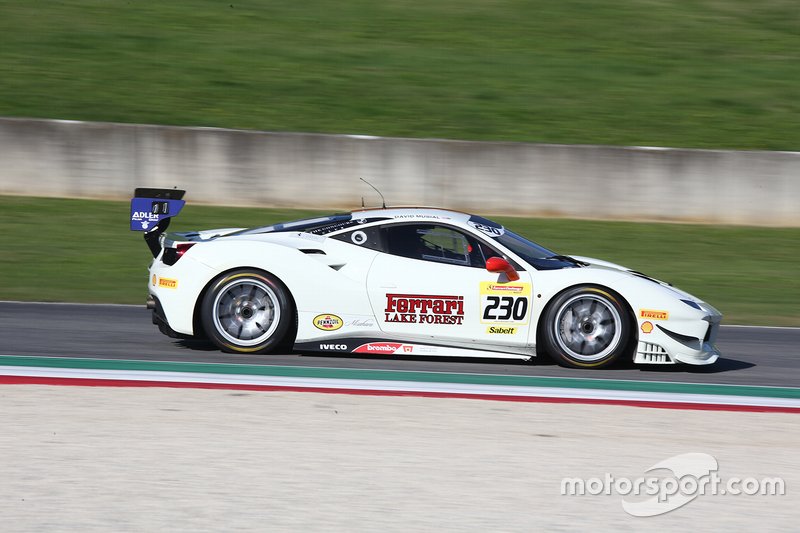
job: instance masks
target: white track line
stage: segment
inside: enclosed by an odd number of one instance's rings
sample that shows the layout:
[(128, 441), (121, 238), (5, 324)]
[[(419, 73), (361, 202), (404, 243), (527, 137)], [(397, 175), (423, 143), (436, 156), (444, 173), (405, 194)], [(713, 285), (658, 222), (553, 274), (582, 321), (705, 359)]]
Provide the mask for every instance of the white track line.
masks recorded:
[(93, 306), (102, 307), (106, 306), (115, 307), (129, 307), (145, 309), (145, 303), (139, 304), (128, 304), (106, 303), (91, 303), (69, 302), (50, 302), (28, 301), (0, 300), (0, 304), (24, 304), (47, 305), (74, 306)]

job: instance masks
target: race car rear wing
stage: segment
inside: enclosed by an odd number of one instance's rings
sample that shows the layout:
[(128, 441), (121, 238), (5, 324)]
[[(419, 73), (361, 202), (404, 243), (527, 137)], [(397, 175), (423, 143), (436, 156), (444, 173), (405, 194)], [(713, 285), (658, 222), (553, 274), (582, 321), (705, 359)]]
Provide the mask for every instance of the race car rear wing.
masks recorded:
[(175, 189), (143, 188), (137, 188), (131, 201), (130, 220), (130, 231), (144, 231), (144, 238), (153, 256), (157, 257), (161, 249), (159, 238), (167, 228), (172, 217), (177, 216), (185, 204), (183, 197), (186, 191)]

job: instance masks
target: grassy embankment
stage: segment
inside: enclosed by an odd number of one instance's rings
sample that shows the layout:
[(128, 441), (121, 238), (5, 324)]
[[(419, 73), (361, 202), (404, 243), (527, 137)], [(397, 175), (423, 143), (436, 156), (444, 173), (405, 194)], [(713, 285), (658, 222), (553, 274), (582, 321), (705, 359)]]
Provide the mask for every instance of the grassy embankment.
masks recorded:
[[(726, 315), (726, 323), (799, 326), (800, 277), (796, 259), (800, 256), (800, 229), (788, 229), (515, 218), (494, 217), (512, 229), (559, 252), (597, 257), (622, 264), (670, 282), (712, 303)], [(52, 301), (143, 303), (146, 292), (146, 270), (150, 257), (141, 235), (128, 230), (128, 203), (120, 202), (50, 199), (0, 196), (0, 299)], [(188, 205), (169, 229), (176, 231), (220, 227), (259, 225), (316, 214), (312, 211), (228, 208)]]
[(322, 132), (459, 139), (784, 150), (800, 150), (799, 46), (800, 10), (793, 0), (614, 1), (610, 0), (459, 0), (383, 2), (372, 1), (217, 0), (24, 2), (0, 0), (0, 116), (10, 116), (224, 127), (279, 131)]

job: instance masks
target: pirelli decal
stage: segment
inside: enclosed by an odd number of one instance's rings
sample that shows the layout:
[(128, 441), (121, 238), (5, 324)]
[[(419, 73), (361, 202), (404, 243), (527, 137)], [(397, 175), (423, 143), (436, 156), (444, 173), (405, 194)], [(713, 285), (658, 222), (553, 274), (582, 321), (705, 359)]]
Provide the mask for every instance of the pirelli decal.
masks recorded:
[(164, 278), (159, 278), (158, 285), (160, 287), (171, 289), (176, 289), (178, 284), (178, 281), (174, 279)]
[[(527, 283), (511, 283), (481, 282), (480, 287), (481, 315), (481, 322), (485, 324), (522, 325), (529, 323), (531, 296), (531, 285)], [(503, 330), (502, 334), (514, 334), (517, 330), (509, 331)], [(499, 331), (487, 331), (487, 333), (502, 333)]]
[(669, 313), (666, 311), (658, 310), (640, 309), (640, 317), (644, 319), (657, 320), (667, 320), (669, 317)]
[(451, 325), (462, 325), (464, 317), (464, 296), (391, 294), (386, 294), (385, 322), (392, 323), (430, 324)]

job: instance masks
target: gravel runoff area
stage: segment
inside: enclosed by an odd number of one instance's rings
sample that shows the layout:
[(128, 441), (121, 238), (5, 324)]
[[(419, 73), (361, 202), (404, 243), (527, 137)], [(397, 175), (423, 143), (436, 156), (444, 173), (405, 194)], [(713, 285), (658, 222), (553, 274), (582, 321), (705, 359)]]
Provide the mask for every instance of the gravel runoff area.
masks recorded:
[[(800, 463), (796, 460), (800, 430), (797, 415), (674, 410), (625, 407), (304, 393), (15, 385), (0, 387), (0, 517), (3, 531), (218, 531), (222, 530), (429, 531), (510, 531), (594, 529), (624, 531), (652, 528), (700, 531), (739, 530), (793, 530), (800, 519)], [(623, 512), (620, 495), (561, 496), (563, 477), (641, 477), (649, 467), (672, 456), (692, 452), (705, 452), (717, 458), (720, 478), (782, 477), (787, 487), (785, 496), (703, 495), (668, 514), (647, 518), (635, 518)]]

